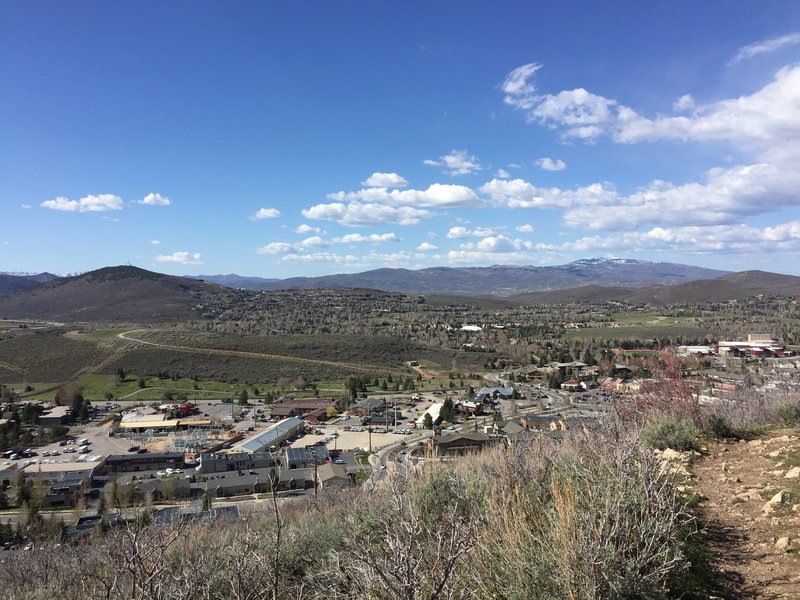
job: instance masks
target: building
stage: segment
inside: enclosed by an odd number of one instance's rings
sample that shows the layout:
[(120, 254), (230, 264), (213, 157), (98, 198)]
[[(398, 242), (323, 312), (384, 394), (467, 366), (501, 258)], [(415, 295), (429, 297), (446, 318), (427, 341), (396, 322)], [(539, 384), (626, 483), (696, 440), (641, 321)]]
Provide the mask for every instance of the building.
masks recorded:
[(562, 415), (542, 415), (526, 414), (519, 418), (519, 424), (527, 430), (538, 431), (549, 431), (566, 430), (566, 424)]
[(435, 436), (429, 440), (429, 449), (434, 456), (438, 456), (448, 454), (463, 454), (473, 452), (479, 452), (491, 445), (500, 444), (504, 443), (504, 436), (490, 435), (479, 433), (466, 433), (456, 432), (449, 434), (444, 434), (440, 436)]
[(317, 422), (327, 420), (328, 409), (332, 407), (338, 414), (338, 408), (336, 399), (332, 397), (324, 397), (322, 398), (281, 398), (274, 404), (270, 412), (270, 418), (274, 420), (285, 419), (291, 417), (299, 417), (305, 420), (310, 414)]
[(115, 473), (136, 472), (152, 470), (162, 470), (168, 468), (185, 468), (184, 454), (180, 452), (165, 452), (163, 453), (136, 453), (124, 455), (111, 455), (106, 460), (106, 468), (109, 473)]
[(345, 488), (352, 487), (354, 484), (352, 478), (348, 475), (344, 466), (331, 463), (326, 463), (319, 467), (317, 473), (317, 481), (320, 489)]
[(51, 427), (59, 425), (66, 425), (72, 421), (73, 415), (71, 407), (67, 406), (56, 406), (39, 415), (39, 424), (43, 427)]
[(327, 447), (324, 445), (321, 444), (313, 446), (307, 446), (303, 448), (296, 448), (290, 447), (285, 450), (285, 464), (288, 469), (300, 469), (313, 468), (314, 464), (321, 465), (331, 460)]
[(779, 344), (767, 334), (749, 334), (747, 341), (719, 341), (717, 349), (721, 357), (728, 358), (759, 358), (790, 357), (795, 355), (794, 351), (786, 349), (783, 345)]
[(239, 452), (255, 453), (262, 452), (271, 448), (276, 447), (291, 437), (305, 430), (305, 424), (303, 420), (297, 417), (291, 417), (282, 420), (263, 431), (255, 434), (236, 443), (227, 451), (228, 453)]
[(272, 453), (268, 452), (258, 452), (252, 453), (239, 452), (230, 454), (222, 453), (212, 453), (200, 455), (198, 459), (199, 464), (195, 473), (202, 474), (215, 473), (233, 471), (248, 471), (256, 469), (276, 467), (276, 460)]

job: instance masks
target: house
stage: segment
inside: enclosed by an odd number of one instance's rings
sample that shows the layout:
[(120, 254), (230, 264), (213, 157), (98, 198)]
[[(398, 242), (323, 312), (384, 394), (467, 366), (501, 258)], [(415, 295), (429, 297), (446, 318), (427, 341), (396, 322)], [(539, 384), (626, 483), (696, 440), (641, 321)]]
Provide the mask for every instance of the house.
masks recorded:
[(511, 399), (515, 393), (512, 387), (494, 387), (492, 388), (484, 387), (475, 391), (469, 399), (471, 402), (494, 403), (501, 399)]
[(469, 433), (456, 432), (432, 437), (428, 443), (428, 447), (434, 457), (449, 454), (463, 454), (473, 452), (478, 452), (491, 445), (504, 443), (504, 438), (501, 436), (496, 436), (479, 433)]
[(518, 422), (511, 421), (498, 428), (498, 432), (506, 436), (510, 445), (533, 440), (537, 434), (534, 432), (524, 427)]
[(561, 384), (560, 388), (570, 392), (574, 392), (579, 391), (583, 389), (579, 381), (575, 378), (571, 378), (565, 382)]
[(566, 429), (566, 423), (561, 415), (542, 415), (526, 414), (519, 418), (519, 423), (524, 429), (535, 431), (554, 431)]
[(352, 479), (347, 473), (344, 466), (331, 463), (327, 463), (320, 466), (317, 471), (317, 481), (320, 489), (343, 488), (351, 487), (355, 484)]

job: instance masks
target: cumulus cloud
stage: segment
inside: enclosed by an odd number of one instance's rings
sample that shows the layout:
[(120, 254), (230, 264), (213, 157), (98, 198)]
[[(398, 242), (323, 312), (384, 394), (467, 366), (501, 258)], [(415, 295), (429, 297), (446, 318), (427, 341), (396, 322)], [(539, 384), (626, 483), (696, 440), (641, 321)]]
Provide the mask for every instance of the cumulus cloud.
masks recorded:
[(332, 239), (334, 242), (343, 244), (356, 243), (374, 243), (397, 242), (401, 241), (401, 238), (394, 233), (375, 234), (365, 235), (357, 233), (349, 234)]
[(527, 234), (531, 234), (535, 232), (535, 227), (529, 224), (524, 224), (519, 226), (515, 228), (518, 232)]
[(645, 141), (666, 140), (702, 141), (719, 140), (772, 143), (777, 140), (790, 141), (800, 136), (800, 112), (797, 108), (800, 97), (800, 66), (792, 65), (778, 70), (772, 81), (749, 96), (723, 100), (695, 107), (690, 116), (675, 116), (659, 115), (652, 119), (642, 116), (632, 109), (615, 100), (594, 94), (582, 88), (562, 91), (556, 94), (535, 95), (527, 103), (514, 105), (525, 112), (528, 120), (556, 129), (560, 129), (564, 138), (575, 138), (590, 141), (605, 135), (620, 143), (636, 143)]
[(430, 159), (423, 160), (424, 165), (439, 167), (443, 168), (445, 172), (452, 176), (473, 174), (483, 169), (477, 158), (471, 155), (465, 150), (453, 150), (448, 154), (441, 156), (436, 160)]
[(304, 234), (311, 234), (309, 233), (319, 234), (324, 233), (322, 229), (318, 227), (312, 227), (305, 223), (300, 225), (295, 229), (295, 233)]
[(423, 242), (417, 246), (416, 250), (424, 252), (437, 250), (438, 246), (435, 245), (428, 242)]
[(294, 249), (293, 245), (288, 243), (282, 242), (272, 242), (256, 249), (257, 254), (280, 254), (289, 252)]
[(202, 257), (201, 253), (193, 252), (195, 253), (184, 251), (178, 251), (168, 255), (159, 255), (156, 257), (156, 261), (166, 263), (177, 263), (185, 265), (202, 265)]
[(561, 171), (567, 168), (567, 166), (565, 162), (559, 159), (554, 159), (546, 157), (536, 159), (536, 165), (541, 169), (547, 171)]
[(434, 183), (425, 190), (388, 190), (384, 188), (368, 188), (351, 192), (340, 191), (327, 195), (328, 199), (338, 202), (353, 202), (380, 203), (397, 206), (408, 206), (428, 208), (463, 207), (474, 207), (479, 206), (483, 203), (471, 188), (462, 185), (444, 184)]
[(695, 108), (695, 102), (693, 98), (690, 94), (685, 94), (677, 99), (673, 104), (673, 111), (680, 112), (689, 111)]
[(518, 178), (513, 180), (493, 179), (480, 187), (479, 191), (488, 196), (493, 204), (510, 208), (557, 208), (570, 206), (575, 201), (572, 194), (556, 188), (540, 188), (522, 179)]
[(171, 201), (169, 198), (165, 197), (158, 193), (151, 193), (147, 195), (141, 200), (137, 202), (139, 204), (155, 206), (167, 206), (171, 205)]
[(371, 176), (364, 181), (361, 185), (368, 187), (399, 188), (407, 186), (407, 181), (399, 175), (395, 173), (388, 173), (374, 172)]
[(407, 206), (396, 207), (379, 204), (370, 204), (333, 202), (329, 204), (318, 204), (301, 211), (303, 216), (307, 219), (332, 221), (345, 226), (372, 226), (385, 224), (408, 225), (418, 225), (422, 219), (434, 216), (432, 212)]
[(251, 220), (256, 220), (271, 219), (280, 217), (280, 210), (273, 208), (261, 208), (248, 218)]
[(53, 210), (68, 212), (96, 212), (122, 210), (123, 206), (123, 202), (121, 198), (112, 194), (102, 194), (98, 195), (89, 195), (77, 200), (71, 200), (65, 197), (60, 197), (42, 202), (40, 206)]
[(462, 226), (456, 226), (449, 229), (447, 237), (451, 239), (464, 239), (472, 237), (483, 237), (490, 236), (495, 234), (494, 230), (484, 227), (478, 227), (474, 229), (469, 229)]
[(731, 225), (667, 227), (658, 226), (643, 232), (627, 232), (605, 236), (589, 236), (557, 246), (559, 250), (589, 253), (618, 250), (627, 251), (673, 251), (676, 247), (689, 254), (726, 253), (785, 252), (800, 252), (800, 221), (791, 221), (773, 226), (759, 228), (741, 224)]
[(763, 54), (771, 53), (783, 48), (800, 44), (800, 33), (795, 32), (784, 35), (774, 37), (742, 47), (728, 64), (730, 66), (747, 59)]
[(496, 171), (496, 177), (502, 179), (506, 178), (510, 178), (510, 174), (505, 170), (501, 168)]

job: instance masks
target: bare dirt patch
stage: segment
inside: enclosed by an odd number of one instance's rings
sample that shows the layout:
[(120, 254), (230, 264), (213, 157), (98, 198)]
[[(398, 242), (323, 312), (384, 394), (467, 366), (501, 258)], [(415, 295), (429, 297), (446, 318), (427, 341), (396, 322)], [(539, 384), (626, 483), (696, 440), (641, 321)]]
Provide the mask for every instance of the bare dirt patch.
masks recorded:
[(699, 505), (699, 516), (704, 523), (708, 547), (714, 555), (714, 563), (727, 597), (738, 598), (800, 599), (800, 478), (794, 476), (800, 463), (800, 432), (795, 429), (775, 430), (753, 441), (721, 441), (709, 445), (707, 453), (694, 463), (694, 489), (703, 498)]

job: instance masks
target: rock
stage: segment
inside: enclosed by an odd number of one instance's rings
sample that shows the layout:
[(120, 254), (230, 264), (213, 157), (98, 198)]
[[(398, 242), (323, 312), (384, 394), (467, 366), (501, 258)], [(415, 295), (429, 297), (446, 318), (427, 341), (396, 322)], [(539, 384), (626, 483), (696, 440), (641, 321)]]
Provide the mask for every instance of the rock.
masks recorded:
[(777, 451), (771, 451), (766, 455), (772, 458), (776, 458), (781, 454), (781, 450), (775, 450)]
[(785, 473), (784, 478), (791, 479), (800, 478), (800, 466), (791, 469)]
[(724, 473), (728, 472), (729, 468), (727, 462), (722, 462), (720, 468), (723, 473)]
[(782, 470), (778, 469), (776, 470), (774, 470), (770, 471), (770, 474), (774, 476), (780, 477), (784, 476), (784, 472)]
[(662, 453), (662, 459), (670, 461), (679, 461), (684, 459), (681, 453), (677, 451), (670, 448), (666, 448)]
[(791, 542), (790, 538), (784, 536), (779, 538), (775, 543), (774, 547), (778, 550), (785, 551), (789, 549)]
[(790, 494), (787, 490), (782, 490), (777, 493), (763, 506), (762, 510), (765, 514), (769, 514), (781, 505), (788, 502)]

